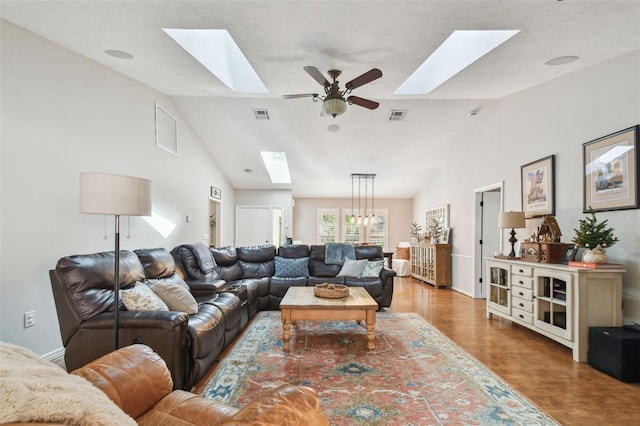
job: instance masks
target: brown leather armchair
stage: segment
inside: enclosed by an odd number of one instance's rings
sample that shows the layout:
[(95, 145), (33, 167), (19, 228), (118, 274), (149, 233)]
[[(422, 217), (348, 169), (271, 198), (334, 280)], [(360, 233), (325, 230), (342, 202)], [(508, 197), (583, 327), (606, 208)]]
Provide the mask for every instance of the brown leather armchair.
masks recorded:
[(328, 419), (320, 409), (318, 396), (312, 388), (290, 385), (286, 385), (265, 393), (244, 407), (239, 409), (189, 392), (178, 390), (172, 391), (173, 385), (169, 372), (161, 357), (145, 345), (132, 345), (106, 355), (72, 373), (83, 377), (100, 389), (127, 414), (136, 420), (139, 425), (250, 425), (299, 425), (318, 426), (329, 425)]

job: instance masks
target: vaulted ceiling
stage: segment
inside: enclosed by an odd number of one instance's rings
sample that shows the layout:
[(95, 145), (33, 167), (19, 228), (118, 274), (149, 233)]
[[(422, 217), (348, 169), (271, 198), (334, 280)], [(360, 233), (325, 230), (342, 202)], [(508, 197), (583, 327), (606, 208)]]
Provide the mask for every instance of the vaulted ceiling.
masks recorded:
[[(479, 109), (476, 120), (499, 99), (544, 82), (640, 48), (640, 1), (535, 0), (531, 1), (365, 1), (160, 1), (150, 0), (128, 1), (1, 1), (1, 18), (171, 96), (179, 113), (207, 147), (234, 188), (291, 188), (295, 197), (350, 197), (350, 173), (376, 173), (376, 197), (412, 198), (430, 171), (424, 157), (435, 163), (465, 149), (459, 144), (449, 144), (469, 119), (468, 112)], [(455, 30), (485, 30), (490, 29), (521, 29), (520, 33), (474, 63), (427, 95), (393, 95), (394, 90)], [(268, 95), (235, 94), (168, 37), (161, 28), (203, 28), (228, 30), (268, 89)], [(381, 69), (384, 77), (354, 90), (355, 94), (381, 103), (374, 111), (351, 105), (345, 114), (336, 118), (320, 116), (321, 104), (308, 99), (281, 100), (283, 94), (321, 92), (322, 88), (302, 68), (311, 64), (324, 73), (333, 68), (341, 70), (343, 83), (374, 67)], [(265, 150), (287, 152), (293, 184), (271, 185), (258, 152)], [(547, 60), (564, 55), (577, 55), (579, 60), (560, 66), (544, 65)], [(109, 49), (129, 52), (133, 59), (118, 59), (104, 53)], [(403, 121), (389, 121), (391, 110), (408, 111)], [(267, 109), (270, 120), (255, 120), (253, 109)], [(339, 124), (339, 132), (328, 131), (330, 124)]]

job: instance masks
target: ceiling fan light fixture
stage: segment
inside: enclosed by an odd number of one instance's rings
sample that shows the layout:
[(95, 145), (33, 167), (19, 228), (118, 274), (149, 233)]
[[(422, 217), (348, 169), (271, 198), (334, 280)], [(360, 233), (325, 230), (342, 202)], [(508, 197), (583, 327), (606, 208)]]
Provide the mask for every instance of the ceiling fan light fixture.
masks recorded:
[(341, 115), (346, 112), (347, 104), (345, 100), (341, 98), (328, 98), (323, 101), (322, 109), (325, 114), (333, 116), (334, 118), (339, 115)]

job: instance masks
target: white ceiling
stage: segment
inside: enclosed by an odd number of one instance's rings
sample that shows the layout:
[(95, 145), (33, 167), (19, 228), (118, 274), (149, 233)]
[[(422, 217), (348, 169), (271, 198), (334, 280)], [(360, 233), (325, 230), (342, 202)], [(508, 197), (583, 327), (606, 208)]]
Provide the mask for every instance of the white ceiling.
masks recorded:
[[(501, 98), (577, 70), (640, 48), (640, 1), (537, 0), (529, 1), (363, 1), (157, 1), (153, 0), (131, 1), (1, 1), (2, 18), (173, 97), (183, 118), (209, 148), (212, 156), (235, 188), (292, 188), (294, 197), (351, 197), (350, 173), (376, 173), (376, 197), (411, 198), (452, 151), (444, 145), (465, 149), (459, 144), (447, 144), (468, 122), (467, 112), (481, 107), (477, 120)], [(393, 95), (394, 90), (456, 29), (522, 29), (520, 33), (426, 96)], [(161, 28), (227, 28), (270, 92), (266, 95), (240, 95), (232, 92), (165, 34)], [(280, 95), (317, 92), (322, 89), (302, 68), (312, 64), (324, 73), (333, 67), (342, 70), (341, 85), (375, 66), (381, 69), (384, 77), (354, 90), (355, 95), (381, 102), (375, 112), (353, 105), (342, 117), (320, 117), (321, 104), (308, 99), (283, 100)], [(271, 185), (260, 158), (259, 150), (285, 150), (290, 164), (293, 185)], [(580, 60), (563, 66), (545, 66), (544, 61), (562, 55), (577, 55)], [(135, 57), (130, 60), (117, 59), (103, 53), (108, 49), (127, 51)], [(408, 110), (405, 121), (389, 122), (390, 110)], [(256, 121), (251, 109), (268, 109), (270, 121)], [(333, 123), (340, 125), (341, 131), (332, 134), (326, 128)]]

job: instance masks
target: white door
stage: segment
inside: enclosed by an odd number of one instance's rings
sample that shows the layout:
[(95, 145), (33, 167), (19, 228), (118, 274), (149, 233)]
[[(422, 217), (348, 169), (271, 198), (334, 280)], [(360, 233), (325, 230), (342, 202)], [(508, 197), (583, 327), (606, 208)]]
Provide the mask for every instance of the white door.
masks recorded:
[(239, 247), (272, 244), (278, 246), (280, 245), (281, 224), (282, 209), (278, 207), (237, 206), (236, 229), (236, 246)]
[(495, 252), (501, 251), (502, 247), (501, 234), (497, 226), (498, 216), (502, 208), (502, 183), (498, 183), (475, 191), (475, 222), (474, 226), (475, 230), (474, 257), (474, 285), (473, 298), (486, 298), (487, 278), (483, 276), (486, 271), (486, 263), (485, 258), (492, 257)]

